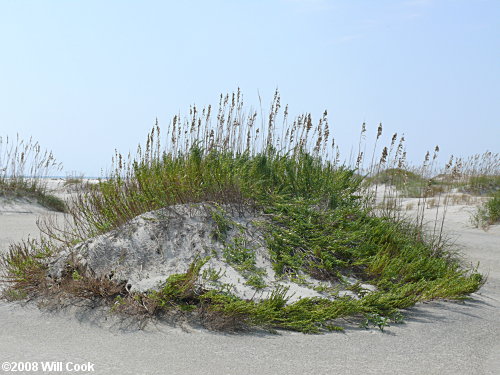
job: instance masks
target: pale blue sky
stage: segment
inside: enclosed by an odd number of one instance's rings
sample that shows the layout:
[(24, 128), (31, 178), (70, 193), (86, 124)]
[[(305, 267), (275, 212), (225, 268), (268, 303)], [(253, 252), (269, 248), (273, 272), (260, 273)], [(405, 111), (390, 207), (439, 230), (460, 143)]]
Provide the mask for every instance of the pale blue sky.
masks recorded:
[(24, 137), (34, 136), (44, 146), (52, 150), (68, 171), (96, 175), (108, 167), (115, 148), (125, 153), (144, 140), (156, 117), (164, 127), (175, 113), (187, 113), (190, 104), (216, 104), (219, 94), (242, 88), (248, 106), (258, 106), (258, 90), (266, 109), (277, 86), (284, 102), (289, 104), (291, 115), (310, 111), (316, 119), (327, 109), (335, 138), (347, 151), (357, 140), (361, 123), (366, 120), (370, 133), (375, 133), (378, 123), (382, 121), (387, 138), (393, 132), (405, 133), (410, 157), (419, 161), (427, 150), (439, 143), (443, 159), (451, 153), (465, 155), (491, 150), (500, 153), (500, 0), (303, 0), (105, 1), (0, 0), (0, 135), (20, 133)]

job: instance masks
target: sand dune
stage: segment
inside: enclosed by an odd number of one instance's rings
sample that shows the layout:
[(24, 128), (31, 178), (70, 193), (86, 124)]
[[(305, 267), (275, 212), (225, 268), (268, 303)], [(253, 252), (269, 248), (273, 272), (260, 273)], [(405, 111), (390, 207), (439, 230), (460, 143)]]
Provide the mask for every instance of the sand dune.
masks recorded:
[[(277, 335), (264, 333), (228, 334), (216, 333), (191, 327), (173, 327), (166, 324), (150, 325), (143, 330), (128, 327), (108, 315), (81, 309), (71, 309), (56, 313), (41, 311), (35, 306), (0, 302), (0, 361), (70, 361), (76, 363), (93, 362), (97, 374), (333, 374), (499, 374), (500, 369), (500, 226), (492, 226), (488, 231), (472, 228), (468, 222), (469, 206), (451, 206), (447, 212), (446, 230), (463, 252), (467, 262), (480, 263), (480, 270), (489, 275), (485, 286), (469, 300), (462, 303), (439, 301), (419, 305), (407, 311), (407, 318), (404, 324), (389, 327), (384, 331), (349, 328), (346, 332), (320, 335), (306, 335), (299, 333), (281, 332)], [(51, 213), (26, 202), (10, 203), (8, 211), (6, 202), (1, 202), (0, 211), (0, 251), (6, 251), (10, 242), (37, 235), (36, 218)], [(433, 214), (432, 210), (428, 210), (429, 219)]]

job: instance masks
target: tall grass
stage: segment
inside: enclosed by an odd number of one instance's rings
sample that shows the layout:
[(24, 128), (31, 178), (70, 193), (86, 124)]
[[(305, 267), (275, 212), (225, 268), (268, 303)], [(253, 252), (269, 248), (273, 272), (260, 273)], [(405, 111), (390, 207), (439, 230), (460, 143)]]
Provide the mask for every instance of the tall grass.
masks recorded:
[[(364, 166), (365, 159), (358, 160), (359, 171), (365, 175), (364, 185), (372, 196), (371, 204), (375, 207), (379, 215), (393, 217), (397, 220), (407, 215), (407, 208), (416, 211), (415, 221), (422, 231), (426, 223), (432, 222), (432, 232), (438, 243), (442, 241), (444, 237), (443, 229), (446, 216), (449, 206), (453, 204), (469, 204), (473, 201), (480, 202), (480, 197), (490, 197), (500, 190), (500, 154), (488, 151), (482, 154), (476, 154), (466, 158), (451, 156), (445, 164), (439, 163), (439, 146), (435, 147), (433, 152), (426, 151), (422, 164), (418, 166), (409, 164), (406, 158), (405, 136), (398, 137), (396, 133), (392, 136), (390, 146), (384, 147), (379, 162), (373, 162), (378, 139), (382, 133), (382, 124), (377, 130), (377, 140), (375, 144), (371, 163), (368, 167)], [(429, 208), (433, 209), (433, 220), (429, 219)]]
[(231, 95), (221, 96), (215, 122), (212, 123), (212, 106), (200, 110), (195, 107), (190, 107), (190, 116), (182, 121), (175, 115), (163, 135), (157, 122), (147, 137), (145, 146), (139, 146), (136, 155), (126, 157), (119, 153), (115, 153), (111, 175), (96, 187), (79, 196), (71, 211), (81, 239), (107, 231), (142, 213), (169, 205), (207, 201), (242, 204), (253, 204), (274, 194), (300, 195), (330, 200), (332, 206), (343, 200), (345, 180), (352, 179), (352, 173), (341, 167), (338, 160), (330, 157), (334, 141), (330, 134), (326, 111), (315, 126), (311, 114), (304, 114), (289, 123), (287, 107), (281, 112), (280, 96), (276, 91), (265, 122), (257, 123), (258, 115), (256, 111), (245, 113), (242, 94), (238, 92)]
[(3, 137), (0, 136), (0, 196), (19, 197), (25, 197), (32, 198), (42, 205), (54, 210), (61, 211), (65, 210), (64, 202), (47, 192), (47, 186), (46, 177), (62, 170), (62, 164), (56, 161), (51, 151), (43, 150), (39, 143), (30, 138), (27, 140), (21, 139), (18, 134), (15, 138)]
[[(417, 302), (437, 298), (461, 298), (479, 288), (484, 280), (476, 270), (463, 269), (459, 260), (439, 242), (431, 240), (423, 229), (422, 221), (410, 222), (392, 210), (380, 210), (365, 193), (374, 187), (363, 186), (364, 175), (371, 174), (376, 192), (379, 180), (386, 190), (383, 199), (394, 199), (383, 178), (396, 175), (405, 167), (404, 137), (393, 136), (390, 146), (382, 148), (382, 155), (375, 166), (364, 167), (364, 152), (361, 145), (366, 128), (362, 128), (358, 155), (352, 166), (342, 163), (330, 129), (326, 110), (315, 123), (310, 113), (288, 120), (288, 106), (282, 110), (280, 97), (277, 91), (266, 116), (259, 119), (257, 111), (245, 112), (242, 95), (239, 91), (231, 95), (221, 96), (217, 113), (212, 122), (212, 107), (200, 109), (191, 106), (188, 118), (173, 117), (165, 134), (157, 122), (134, 156), (115, 153), (111, 175), (91, 188), (82, 191), (70, 206), (72, 220), (70, 229), (45, 228), (49, 236), (69, 246), (118, 227), (137, 215), (166, 206), (202, 202), (214, 202), (232, 206), (236, 211), (251, 208), (270, 218), (263, 230), (276, 273), (292, 280), (304, 272), (318, 279), (345, 282), (345, 277), (354, 276), (377, 287), (377, 292), (360, 294), (360, 299), (338, 298), (334, 300), (306, 298), (292, 304), (286, 304), (286, 293), (280, 289), (263, 301), (245, 301), (221, 291), (208, 291), (193, 281), (198, 279), (201, 263), (193, 264), (186, 273), (169, 277), (161, 291), (132, 295), (122, 286), (111, 287), (107, 279), (103, 294), (108, 300), (126, 301), (127, 306), (152, 314), (178, 307), (184, 310), (195, 311), (206, 321), (222, 328), (228, 322), (312, 332), (337, 328), (331, 323), (336, 318), (356, 315), (391, 316), (399, 309), (409, 307)], [(45, 258), (59, 251), (56, 246), (31, 242), (15, 245), (2, 261), (6, 279), (11, 282), (10, 292), (41, 290), (62, 290), (89, 294), (100, 281), (78, 274), (78, 265), (68, 265), (68, 274), (60, 280), (38, 277), (47, 266)], [(427, 156), (420, 175), (427, 176), (435, 157)], [(383, 131), (381, 125), (377, 130), (377, 141)], [(372, 161), (377, 153), (374, 146)], [(403, 178), (411, 176), (405, 172)]]

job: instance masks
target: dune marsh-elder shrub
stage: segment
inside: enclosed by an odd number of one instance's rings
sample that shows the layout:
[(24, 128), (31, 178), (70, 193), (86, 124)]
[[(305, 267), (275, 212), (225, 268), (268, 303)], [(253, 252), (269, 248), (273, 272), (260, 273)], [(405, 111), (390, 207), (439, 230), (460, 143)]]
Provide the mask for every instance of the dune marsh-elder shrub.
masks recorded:
[(47, 192), (47, 184), (44, 178), (56, 172), (61, 171), (62, 165), (55, 160), (52, 152), (42, 149), (40, 145), (31, 138), (27, 140), (23, 140), (18, 135), (14, 138), (0, 136), (0, 195), (9, 198), (23, 197), (33, 199), (43, 206), (56, 211), (65, 211), (65, 205), (63, 201)]
[[(307, 113), (289, 121), (287, 107), (282, 109), (277, 91), (266, 118), (245, 109), (240, 91), (232, 95), (222, 96), (215, 115), (211, 106), (201, 110), (192, 106), (186, 119), (175, 116), (164, 133), (157, 122), (135, 156), (115, 154), (111, 174), (92, 188), (81, 192), (70, 206), (72, 229), (44, 228), (51, 239), (14, 245), (2, 261), (5, 281), (10, 284), (6, 294), (12, 298), (22, 296), (76, 296), (107, 301), (115, 310), (155, 316), (176, 310), (200, 320), (209, 328), (230, 329), (257, 326), (273, 329), (288, 329), (311, 333), (339, 329), (338, 318), (357, 318), (372, 322), (374, 316), (386, 326), (389, 318), (399, 320), (398, 311), (419, 302), (439, 298), (461, 299), (482, 286), (483, 278), (476, 270), (463, 268), (459, 260), (438, 243), (429, 239), (422, 227), (401, 218), (376, 213), (363, 193), (363, 178), (356, 168), (342, 164), (330, 129), (326, 110), (317, 122)], [(306, 298), (289, 304), (286, 288), (278, 288), (265, 300), (243, 300), (224, 290), (207, 290), (198, 278), (205, 259), (196, 260), (186, 273), (169, 276), (160, 290), (143, 293), (129, 293), (124, 284), (110, 285), (109, 280), (95, 280), (79, 273), (78, 264), (68, 265), (67, 274), (58, 280), (46, 278), (47, 258), (64, 248), (115, 228), (140, 214), (167, 206), (199, 202), (215, 202), (258, 211), (270, 219), (263, 229), (275, 273), (293, 281), (304, 273), (318, 279), (342, 282), (347, 275), (376, 286), (376, 291), (360, 293), (360, 297)], [(231, 253), (226, 252), (227, 260), (235, 262)], [(387, 159), (388, 151), (385, 147), (381, 159)], [(218, 237), (223, 238), (223, 221)], [(251, 260), (251, 254), (244, 253)]]
[(477, 227), (481, 227), (486, 230), (490, 225), (500, 223), (500, 190), (495, 193), (485, 202), (480, 206), (477, 209), (473, 214), (471, 218), (472, 223)]
[(500, 222), (500, 191), (497, 191), (493, 196), (486, 204), (487, 214), (489, 221), (490, 224), (492, 224)]

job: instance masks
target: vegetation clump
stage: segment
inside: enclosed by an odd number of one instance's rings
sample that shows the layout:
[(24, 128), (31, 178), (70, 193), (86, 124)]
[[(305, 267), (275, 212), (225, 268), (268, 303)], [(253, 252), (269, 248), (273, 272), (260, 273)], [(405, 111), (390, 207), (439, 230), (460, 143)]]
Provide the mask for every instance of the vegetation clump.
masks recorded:
[[(9, 294), (37, 296), (51, 291), (90, 298), (103, 298), (111, 303), (116, 311), (133, 311), (155, 316), (174, 311), (180, 311), (201, 320), (208, 328), (231, 329), (257, 326), (269, 329), (287, 329), (310, 333), (341, 329), (337, 319), (355, 317), (382, 329), (391, 321), (400, 321), (398, 312), (419, 302), (441, 298), (460, 299), (479, 289), (484, 279), (475, 269), (467, 269), (440, 243), (428, 238), (422, 228), (406, 220), (376, 213), (362, 193), (363, 178), (352, 168), (340, 163), (333, 146), (326, 111), (316, 125), (309, 114), (301, 115), (289, 124), (287, 107), (280, 118), (280, 97), (276, 94), (265, 125), (257, 126), (257, 113), (245, 114), (240, 92), (222, 98), (214, 127), (211, 123), (211, 107), (201, 110), (191, 108), (191, 117), (182, 122), (176, 115), (165, 138), (160, 136), (160, 128), (157, 123), (135, 158), (126, 159), (118, 153), (114, 159), (114, 173), (90, 190), (82, 191), (70, 207), (74, 228), (63, 232), (52, 227), (53, 237), (68, 247), (118, 227), (140, 214), (172, 205), (207, 202), (223, 205), (231, 204), (235, 210), (254, 209), (269, 219), (262, 228), (275, 273), (291, 281), (304, 273), (316, 279), (343, 282), (349, 276), (375, 286), (376, 290), (333, 298), (304, 298), (290, 303), (287, 287), (278, 287), (265, 299), (243, 299), (232, 294), (230, 288), (209, 289), (205, 287), (202, 268), (206, 259), (197, 259), (186, 272), (169, 276), (160, 289), (144, 293), (130, 292), (125, 284), (110, 285), (109, 280), (92, 280), (78, 272), (78, 277), (71, 277), (80, 265), (68, 264), (67, 276), (57, 279), (47, 277), (48, 261), (62, 249), (53, 242), (32, 242), (15, 245), (3, 259), (4, 279), (10, 283)], [(256, 266), (254, 250), (242, 240), (225, 243), (224, 257), (227, 263), (239, 267), (256, 289), (264, 287), (262, 270)], [(216, 224), (213, 240), (226, 241), (226, 233), (235, 224), (228, 221), (221, 211), (214, 210), (212, 217)], [(160, 139), (168, 139), (165, 147), (160, 146)]]
[(499, 191), (500, 191), (500, 175), (482, 175), (478, 176), (472, 176), (468, 179), (467, 183), (462, 186), (461, 190), (465, 192), (477, 195), (493, 195)]
[(403, 187), (405, 183), (421, 183), (424, 181), (423, 177), (413, 172), (406, 170), (402, 168), (388, 168), (376, 174), (375, 176), (367, 178), (367, 182), (374, 183), (394, 185), (399, 188)]
[(489, 223), (492, 224), (500, 222), (500, 191), (497, 191), (493, 196), (486, 204), (487, 214)]
[(44, 178), (54, 171), (61, 171), (62, 165), (56, 161), (51, 152), (43, 151), (40, 145), (32, 140), (31, 138), (27, 141), (22, 140), (19, 135), (14, 139), (0, 136), (0, 197), (11, 199), (21, 198), (30, 199), (47, 208), (56, 211), (64, 212), (67, 209), (65, 203), (59, 198), (49, 193)]
[(495, 193), (485, 202), (481, 206), (477, 208), (476, 212), (472, 215), (472, 223), (478, 227), (482, 227), (485, 229), (489, 226), (500, 222), (500, 190)]
[(75, 173), (70, 173), (72, 174), (67, 174), (65, 179), (64, 182), (64, 186), (69, 189), (77, 190), (79, 188), (85, 186), (84, 180), (84, 176), (83, 175), (79, 175)]

